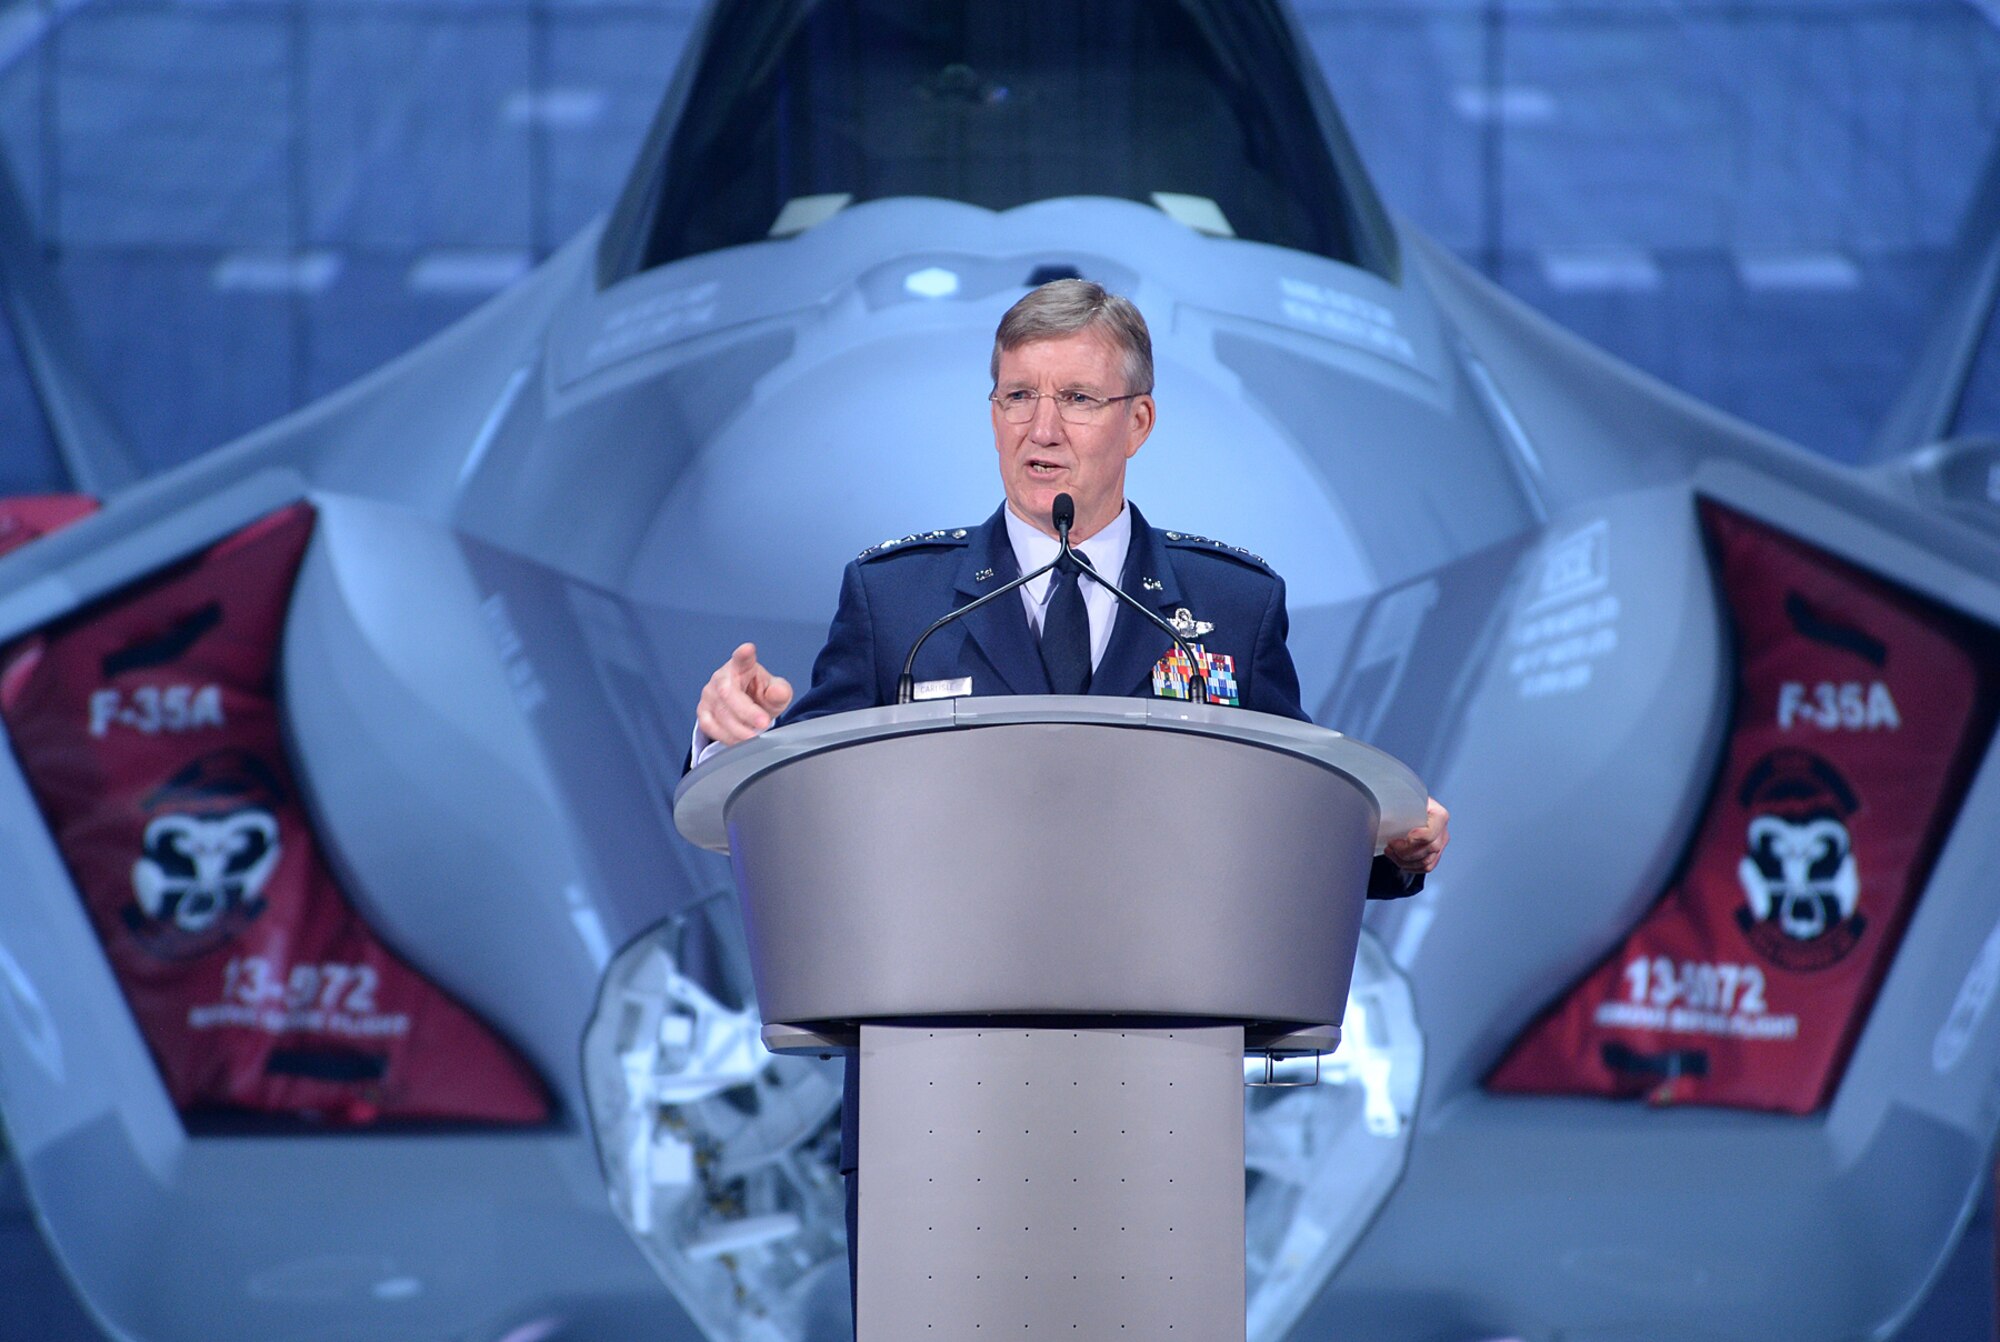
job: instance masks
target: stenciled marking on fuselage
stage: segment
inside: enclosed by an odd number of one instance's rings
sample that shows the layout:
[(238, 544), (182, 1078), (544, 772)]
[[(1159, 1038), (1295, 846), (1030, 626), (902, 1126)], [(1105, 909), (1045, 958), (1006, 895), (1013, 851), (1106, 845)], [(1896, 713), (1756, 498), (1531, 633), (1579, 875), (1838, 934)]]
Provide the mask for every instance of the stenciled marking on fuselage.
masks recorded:
[(696, 285), (655, 294), (614, 310), (603, 318), (597, 337), (585, 348), (584, 359), (592, 367), (651, 347), (713, 322), (718, 310), (714, 299), (721, 285), (715, 280)]
[(1418, 359), (1412, 343), (1398, 328), (1396, 317), (1391, 308), (1347, 292), (1290, 277), (1278, 279), (1280, 313), (1291, 323), (1411, 366), (1418, 367)]
[(1525, 605), (1508, 638), (1512, 648), (1507, 668), (1521, 698), (1530, 699), (1576, 693), (1591, 684), (1594, 664), (1617, 650), (1621, 601), (1609, 588), (1609, 520), (1599, 519), (1550, 543), (1542, 552)]

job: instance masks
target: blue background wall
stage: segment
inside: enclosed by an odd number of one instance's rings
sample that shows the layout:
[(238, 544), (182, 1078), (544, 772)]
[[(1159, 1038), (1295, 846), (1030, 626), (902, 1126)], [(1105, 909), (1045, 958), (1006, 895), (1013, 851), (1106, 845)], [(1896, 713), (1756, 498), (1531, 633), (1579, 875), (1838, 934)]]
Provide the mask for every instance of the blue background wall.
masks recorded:
[[(180, 461), (338, 386), (469, 310), (603, 209), (615, 191), (692, 25), (693, 0), (515, 3), (466, 0), (26, 0), (0, 17), (0, 135), (68, 285), (108, 397), (149, 461)], [(1831, 455), (1852, 459), (1899, 382), (1977, 170), (2000, 131), (2000, 10), (1955, 0), (1627, 0), (1623, 3), (1307, 0), (1299, 6), (1320, 59), (1386, 196), (1396, 208), (1540, 309), (1672, 383)], [(11, 350), (0, 350), (0, 490), (55, 487), (60, 477)]]

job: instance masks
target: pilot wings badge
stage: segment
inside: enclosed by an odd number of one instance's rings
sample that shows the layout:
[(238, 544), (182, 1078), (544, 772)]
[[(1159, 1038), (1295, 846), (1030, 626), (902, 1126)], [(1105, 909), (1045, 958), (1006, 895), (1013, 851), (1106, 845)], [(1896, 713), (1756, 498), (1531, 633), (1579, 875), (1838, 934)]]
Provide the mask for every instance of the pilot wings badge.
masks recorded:
[(1197, 620), (1188, 608), (1183, 607), (1176, 610), (1170, 622), (1183, 639), (1192, 639), (1205, 635), (1213, 631), (1215, 627), (1211, 622)]

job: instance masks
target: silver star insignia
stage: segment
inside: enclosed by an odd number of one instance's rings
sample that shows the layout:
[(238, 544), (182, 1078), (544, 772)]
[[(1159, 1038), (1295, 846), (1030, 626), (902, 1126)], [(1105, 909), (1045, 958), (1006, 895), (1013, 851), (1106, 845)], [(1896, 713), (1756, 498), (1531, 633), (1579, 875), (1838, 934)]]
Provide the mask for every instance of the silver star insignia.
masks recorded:
[(1163, 585), (1160, 579), (1152, 577), (1142, 577), (1142, 585), (1145, 590), (1152, 591), (1158, 591), (1163, 590)]
[(995, 571), (991, 568), (985, 568), (976, 572), (974, 576), (976, 581), (983, 582), (989, 580), (993, 575)]

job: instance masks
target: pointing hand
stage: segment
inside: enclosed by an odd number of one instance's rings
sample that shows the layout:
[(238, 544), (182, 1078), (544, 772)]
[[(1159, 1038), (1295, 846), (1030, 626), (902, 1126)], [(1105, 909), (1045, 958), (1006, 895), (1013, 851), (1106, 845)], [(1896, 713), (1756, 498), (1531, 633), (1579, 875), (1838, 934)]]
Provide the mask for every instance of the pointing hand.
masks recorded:
[(703, 688), (697, 710), (697, 723), (710, 741), (733, 746), (769, 728), (792, 700), (794, 690), (785, 678), (773, 675), (757, 661), (755, 645), (748, 642), (739, 646), (727, 662), (717, 669)]

